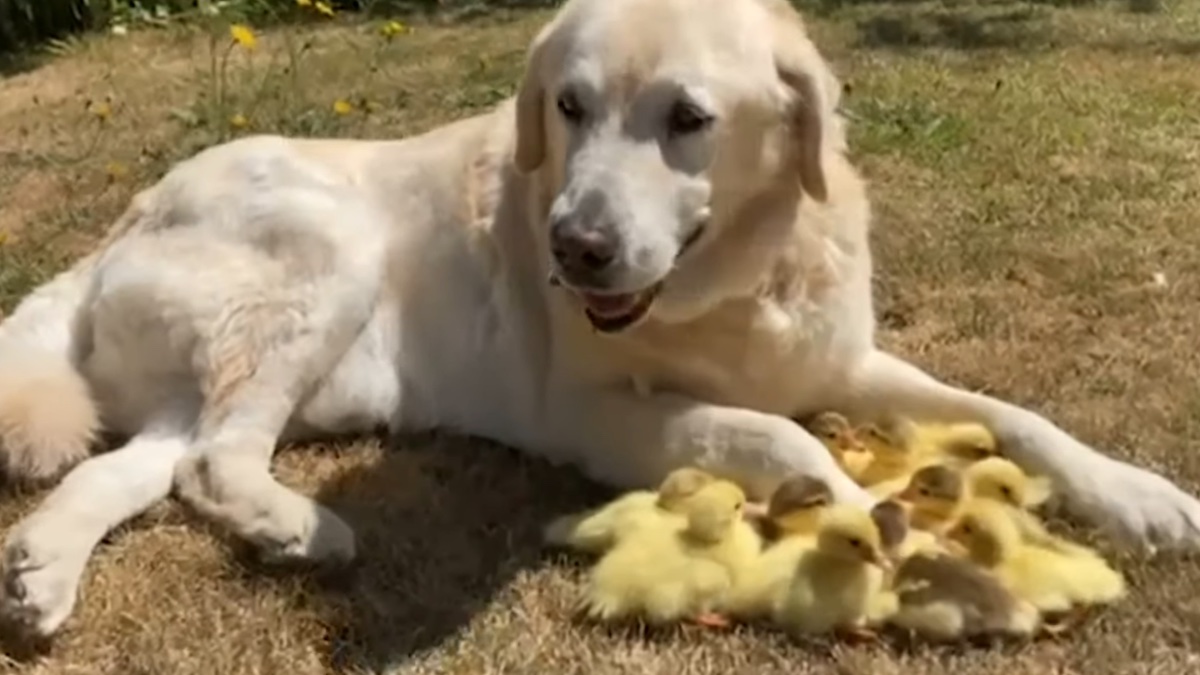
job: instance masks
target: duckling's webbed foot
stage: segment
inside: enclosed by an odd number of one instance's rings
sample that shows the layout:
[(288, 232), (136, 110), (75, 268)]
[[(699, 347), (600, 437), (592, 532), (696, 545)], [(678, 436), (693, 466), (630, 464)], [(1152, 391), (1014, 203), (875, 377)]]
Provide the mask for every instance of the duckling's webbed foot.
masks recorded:
[(725, 616), (716, 612), (708, 611), (710, 612), (703, 612), (692, 617), (691, 621), (696, 624), (707, 628), (716, 629), (726, 629), (732, 626), (731, 621)]

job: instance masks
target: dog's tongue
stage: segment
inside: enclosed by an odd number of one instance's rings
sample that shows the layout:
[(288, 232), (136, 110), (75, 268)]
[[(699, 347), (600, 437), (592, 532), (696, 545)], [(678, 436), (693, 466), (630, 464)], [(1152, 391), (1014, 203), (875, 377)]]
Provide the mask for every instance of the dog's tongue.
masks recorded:
[(609, 294), (603, 295), (588, 293), (581, 293), (582, 297), (590, 311), (596, 316), (607, 318), (621, 316), (630, 312), (637, 303), (637, 294)]

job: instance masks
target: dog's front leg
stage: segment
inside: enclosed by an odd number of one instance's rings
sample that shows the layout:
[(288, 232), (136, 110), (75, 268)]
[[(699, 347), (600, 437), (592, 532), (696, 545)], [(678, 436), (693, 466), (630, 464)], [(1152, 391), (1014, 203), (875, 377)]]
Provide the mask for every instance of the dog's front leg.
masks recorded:
[(1068, 508), (1105, 529), (1111, 536), (1150, 548), (1159, 545), (1175, 548), (1194, 548), (1200, 545), (1200, 502), (1157, 473), (1114, 459), (1088, 447), (1037, 413), (999, 399), (946, 385), (899, 358), (877, 350), (866, 357), (850, 375), (841, 405), (853, 413), (874, 416), (895, 414), (940, 421), (973, 420), (991, 427), (1006, 454), (1020, 466), (1052, 477)]
[(784, 417), (733, 407), (707, 404), (674, 394), (654, 394), (643, 396), (617, 389), (556, 392), (547, 410), (547, 420), (541, 440), (546, 455), (571, 458), (592, 478), (623, 488), (646, 488), (655, 486), (669, 471), (685, 466), (695, 466), (736, 481), (745, 488), (752, 499), (764, 499), (788, 474), (805, 473), (828, 482), (837, 500), (871, 506), (873, 499), (841, 470), (825, 447), (801, 426)]

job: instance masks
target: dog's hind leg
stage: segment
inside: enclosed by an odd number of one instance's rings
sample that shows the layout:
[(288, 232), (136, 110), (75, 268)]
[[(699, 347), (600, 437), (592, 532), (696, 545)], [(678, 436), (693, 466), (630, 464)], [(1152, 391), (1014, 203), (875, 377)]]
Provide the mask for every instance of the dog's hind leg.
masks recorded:
[(1183, 548), (1200, 547), (1200, 502), (1163, 476), (1102, 454), (1076, 439), (1039, 414), (990, 396), (968, 391), (942, 383), (915, 366), (877, 349), (864, 359), (853, 372), (839, 398), (847, 411), (864, 416), (901, 415), (937, 421), (975, 421), (989, 426), (996, 435), (1005, 454), (1025, 468), (1052, 478), (1067, 507), (1104, 528), (1111, 535), (1152, 549), (1156, 545)]
[[(355, 556), (354, 534), (333, 512), (277, 482), (269, 473), (270, 462), (282, 431), (303, 397), (335, 366), (369, 318), (370, 301), (363, 303), (363, 293), (340, 281), (329, 278), (325, 284), (310, 286), (305, 310), (259, 308), (244, 320), (255, 325), (213, 337), (201, 378), (205, 401), (194, 444), (175, 473), (177, 494), (201, 513), (231, 528), (236, 534), (259, 547), (265, 558), (272, 561), (309, 560), (347, 562)], [(261, 330), (256, 337), (246, 335)]]
[(41, 637), (52, 635), (72, 613), (84, 568), (95, 546), (115, 527), (151, 507), (170, 492), (174, 467), (185, 450), (193, 414), (182, 410), (162, 417), (120, 449), (90, 458), (72, 470), (35, 510), (10, 531), (4, 550), (4, 585), (0, 607), (4, 619), (16, 624), (18, 630)]

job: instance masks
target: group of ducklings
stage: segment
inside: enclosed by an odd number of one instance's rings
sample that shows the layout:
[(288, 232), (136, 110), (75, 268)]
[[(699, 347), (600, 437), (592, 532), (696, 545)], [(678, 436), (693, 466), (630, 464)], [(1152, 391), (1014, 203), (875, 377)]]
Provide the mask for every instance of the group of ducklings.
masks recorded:
[(1058, 633), (1089, 608), (1114, 602), (1127, 594), (1125, 578), (1094, 550), (1052, 534), (1032, 511), (1051, 495), (1048, 480), (1027, 474), (999, 453), (990, 430), (976, 424), (852, 423), (844, 416), (828, 411), (805, 424), (848, 473), (880, 500), (871, 510), (835, 502), (829, 486), (813, 476), (791, 475), (778, 486), (761, 514), (749, 514), (746, 495), (738, 485), (693, 467), (672, 471), (655, 490), (631, 491), (596, 509), (555, 519), (544, 531), (548, 543), (599, 557), (589, 574), (583, 605), (586, 615), (603, 622), (639, 618), (652, 625), (685, 620), (716, 628), (736, 622), (767, 622), (796, 635), (834, 634), (871, 640), (887, 625), (934, 640)]

